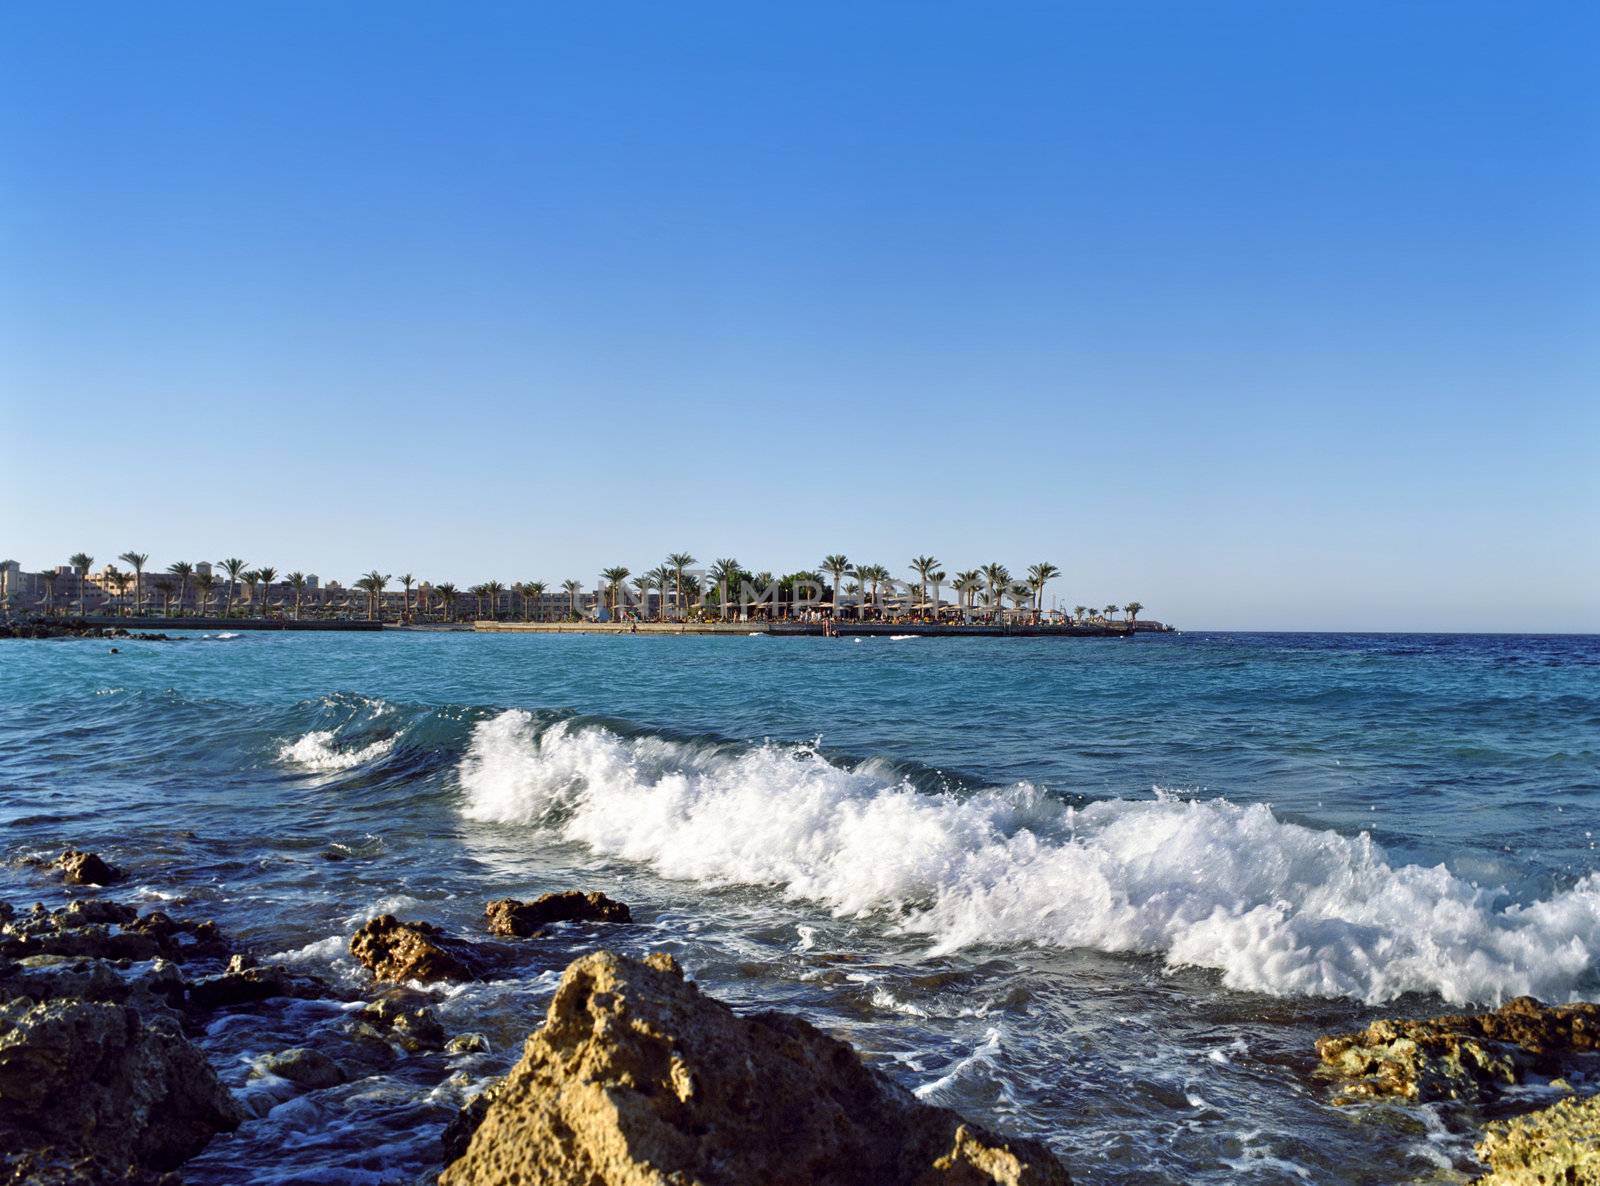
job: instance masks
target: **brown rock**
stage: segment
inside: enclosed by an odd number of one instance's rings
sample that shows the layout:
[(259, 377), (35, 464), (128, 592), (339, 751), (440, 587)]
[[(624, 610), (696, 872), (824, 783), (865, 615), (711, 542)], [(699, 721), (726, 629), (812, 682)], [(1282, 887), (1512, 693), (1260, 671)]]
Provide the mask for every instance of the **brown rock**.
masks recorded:
[(1476, 1148), (1479, 1155), (1490, 1167), (1492, 1172), (1477, 1180), (1477, 1186), (1600, 1186), (1600, 1097), (1593, 1096), (1581, 1099), (1569, 1098), (1552, 1106), (1515, 1119), (1490, 1123)]
[(351, 954), (372, 972), (377, 979), (398, 982), (409, 981), (466, 980), (476, 978), (478, 963), (468, 945), (427, 922), (402, 922), (389, 914), (368, 920), (349, 941)]
[(445, 1032), (435, 1013), (424, 1005), (408, 1011), (400, 1002), (385, 999), (368, 1004), (359, 1011), (358, 1016), (364, 1022), (411, 1053), (443, 1050), (446, 1040)]
[(69, 848), (55, 860), (54, 866), (62, 870), (65, 881), (70, 884), (104, 886), (125, 880), (126, 874), (103, 860), (98, 854)]
[(1528, 1074), (1557, 1075), (1576, 1055), (1600, 1050), (1600, 1004), (1581, 1004), (1547, 1007), (1530, 997), (1518, 997), (1492, 1012), (1443, 1016), (1429, 1019), (1379, 1019), (1359, 1033), (1321, 1038), (1316, 1045), (1326, 1069), (1347, 1081), (1340, 1090), (1339, 1103), (1374, 1097), (1398, 1097), (1421, 1102), (1448, 1099), (1479, 1101), (1524, 1081)]
[(740, 1016), (686, 982), (670, 957), (638, 961), (600, 950), (573, 962), (566, 970), (542, 1028), (533, 1034), (509, 1076), (468, 1109), (453, 1135), (462, 1154), (441, 1175), (440, 1186), (680, 1186), (985, 1186), (1069, 1186), (1069, 1176), (1044, 1144), (998, 1137), (946, 1110), (928, 1106), (863, 1063), (851, 1047), (793, 1016), (771, 1013)]
[(599, 892), (566, 891), (561, 893), (546, 894), (529, 903), (507, 898), (488, 902), (485, 912), (489, 932), (499, 935), (515, 937), (529, 937), (537, 934), (540, 927), (549, 924), (573, 921), (613, 923), (628, 923), (632, 921), (629, 907)]
[(188, 1004), (195, 1010), (211, 1010), (246, 1005), (272, 998), (324, 999), (338, 995), (332, 987), (318, 977), (295, 973), (278, 965), (246, 966), (236, 956), (225, 972), (192, 982), (188, 987)]
[(39, 1003), (21, 997), (0, 1007), (0, 1115), (10, 1129), (8, 1151), (62, 1149), (115, 1166), (133, 1165), (154, 1170), (170, 1170), (202, 1149), (215, 1132), (233, 1130), (242, 1114), (203, 1056), (167, 1017), (143, 1018), (137, 1010), (118, 1004), (70, 1000)]

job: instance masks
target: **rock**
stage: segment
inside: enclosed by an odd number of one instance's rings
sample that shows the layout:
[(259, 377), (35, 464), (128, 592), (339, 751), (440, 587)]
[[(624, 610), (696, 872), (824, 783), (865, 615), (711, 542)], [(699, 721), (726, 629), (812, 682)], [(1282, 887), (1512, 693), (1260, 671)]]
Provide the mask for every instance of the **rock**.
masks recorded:
[(394, 1041), (410, 1053), (439, 1051), (445, 1047), (445, 1031), (432, 1010), (424, 1006), (409, 1011), (400, 1003), (385, 999), (371, 1003), (358, 1012), (359, 1018), (381, 1034)]
[(485, 911), (488, 929), (492, 934), (515, 937), (529, 937), (537, 934), (540, 927), (553, 923), (575, 921), (611, 923), (628, 923), (632, 921), (629, 907), (599, 892), (566, 891), (561, 893), (546, 894), (531, 902), (524, 902), (509, 898), (488, 902)]
[(486, 1035), (475, 1032), (466, 1032), (458, 1035), (447, 1042), (444, 1048), (446, 1053), (456, 1055), (487, 1053), (491, 1051), (491, 1045)]
[(930, 1107), (864, 1064), (852, 1048), (796, 1017), (772, 1012), (741, 1016), (688, 983), (668, 956), (641, 962), (601, 950), (576, 960), (565, 970), (543, 1027), (532, 1035), (510, 1075), (468, 1108), (447, 1139), (449, 1152), (462, 1151), (440, 1177), (440, 1186), (594, 1186), (667, 1186), (672, 1183), (718, 1186), (758, 1183), (769, 1186), (1069, 1186), (1069, 1176), (1044, 1144), (1001, 1138), (944, 1109)]
[(293, 972), (276, 965), (247, 966), (236, 957), (225, 972), (192, 982), (188, 987), (188, 1003), (192, 1009), (209, 1010), (249, 1004), (276, 997), (308, 999), (323, 999), (337, 995), (332, 987), (318, 977)]
[(1416, 1020), (1378, 1019), (1360, 1033), (1319, 1038), (1316, 1048), (1327, 1069), (1345, 1080), (1338, 1103), (1384, 1096), (1421, 1102), (1450, 1099), (1479, 1102), (1523, 1081), (1530, 1072), (1545, 1076), (1557, 1074), (1577, 1055), (1600, 1050), (1600, 1005), (1586, 1004), (1547, 1007), (1530, 997), (1518, 997), (1496, 1011)]
[(1492, 1172), (1476, 1180), (1478, 1186), (1600, 1186), (1600, 1097), (1568, 1098), (1552, 1106), (1518, 1118), (1489, 1124), (1476, 1148), (1480, 1157), (1490, 1166)]
[(201, 1150), (216, 1132), (233, 1130), (241, 1120), (240, 1111), (205, 1059), (166, 1017), (143, 1018), (137, 1010), (118, 1004), (72, 1000), (35, 1003), (22, 997), (0, 1007), (0, 1115), (11, 1129), (8, 1150), (61, 1148), (117, 1166), (131, 1164), (152, 1170), (170, 1170)]
[(350, 953), (380, 980), (398, 982), (411, 981), (468, 980), (476, 978), (480, 964), (469, 945), (427, 922), (402, 922), (389, 914), (370, 919), (353, 935), (350, 944)]
[(263, 1063), (263, 1069), (307, 1090), (318, 1090), (334, 1086), (346, 1081), (345, 1073), (327, 1056), (309, 1048), (297, 1047), (269, 1056)]
[(0, 1186), (183, 1186), (177, 1174), (149, 1170), (124, 1162), (119, 1164), (59, 1146), (29, 1147), (30, 1135), (0, 1124)]
[(126, 874), (103, 860), (98, 854), (75, 849), (67, 849), (52, 864), (63, 872), (64, 879), (68, 884), (106, 886), (125, 880)]

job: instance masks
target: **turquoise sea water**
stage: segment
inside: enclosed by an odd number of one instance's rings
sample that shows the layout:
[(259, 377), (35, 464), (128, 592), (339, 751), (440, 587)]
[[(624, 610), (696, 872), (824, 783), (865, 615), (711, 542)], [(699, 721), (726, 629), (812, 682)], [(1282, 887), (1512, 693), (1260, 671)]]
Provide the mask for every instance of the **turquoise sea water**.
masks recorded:
[[(0, 815), (5, 841), (0, 897), (23, 903), (58, 892), (13, 860), (78, 843), (135, 871), (132, 894), (212, 917), (257, 950), (357, 984), (343, 941), (366, 916), (386, 909), (472, 932), (487, 898), (599, 887), (632, 903), (641, 925), (604, 936), (625, 950), (670, 949), (709, 990), (740, 1005), (793, 1008), (851, 1040), (912, 1089), (997, 1126), (1044, 1136), (1085, 1183), (1462, 1181), (1471, 1168), (1461, 1118), (1424, 1109), (1332, 1109), (1310, 1043), (1385, 1012), (1423, 1013), (1530, 992), (1547, 999), (1600, 998), (1600, 657), (1598, 638), (1193, 634), (1114, 640), (533, 637), (388, 632), (382, 635), (244, 635), (166, 643), (0, 643)], [(220, 1140), (184, 1173), (190, 1182), (415, 1182), (437, 1171), (437, 1132), (465, 1094), (513, 1060), (565, 961), (594, 936), (575, 934), (530, 947), (526, 968), (502, 981), (435, 991), (449, 1027), (489, 1034), (492, 1054), (411, 1058), (382, 1076), (306, 1096)], [(252, 1057), (293, 1044), (336, 1012), (313, 1004), (260, 1008), (200, 1036), (228, 1080), (243, 1085)]]

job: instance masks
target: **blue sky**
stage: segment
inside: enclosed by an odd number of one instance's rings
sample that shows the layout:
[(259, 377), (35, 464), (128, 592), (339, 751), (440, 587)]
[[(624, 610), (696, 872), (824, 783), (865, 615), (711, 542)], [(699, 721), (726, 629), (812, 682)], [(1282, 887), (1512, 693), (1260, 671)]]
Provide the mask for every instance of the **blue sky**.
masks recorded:
[(955, 567), (1053, 560), (1066, 603), (1140, 599), (1150, 614), (1193, 627), (1600, 630), (1600, 400), (1596, 400), (1600, 182), (1593, 62), (1600, 10), (1579, 3), (648, 5), (9, 4), (0, 15), (0, 548), (30, 568), (137, 547), (165, 562), (232, 555), (347, 580), (370, 567), (442, 581), (590, 578), (604, 564), (650, 567), (673, 549), (792, 570), (834, 551), (897, 568), (926, 550)]

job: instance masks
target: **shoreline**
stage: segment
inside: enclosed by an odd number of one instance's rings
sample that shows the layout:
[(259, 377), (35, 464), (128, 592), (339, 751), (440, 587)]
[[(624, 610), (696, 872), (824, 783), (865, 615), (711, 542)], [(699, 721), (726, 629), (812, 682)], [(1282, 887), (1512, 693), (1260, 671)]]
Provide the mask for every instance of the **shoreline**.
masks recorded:
[[(578, 622), (543, 623), (476, 620), (471, 627), (477, 633), (582, 633), (591, 634), (720, 635), (743, 636), (757, 635), (825, 637), (824, 623), (796, 622), (665, 623), (657, 622), (623, 623)], [(1167, 633), (1176, 631), (1138, 630), (1129, 624), (1056, 626), (1008, 625), (937, 625), (918, 623), (840, 623), (833, 628), (837, 637), (1079, 637), (1124, 638), (1143, 633)]]

